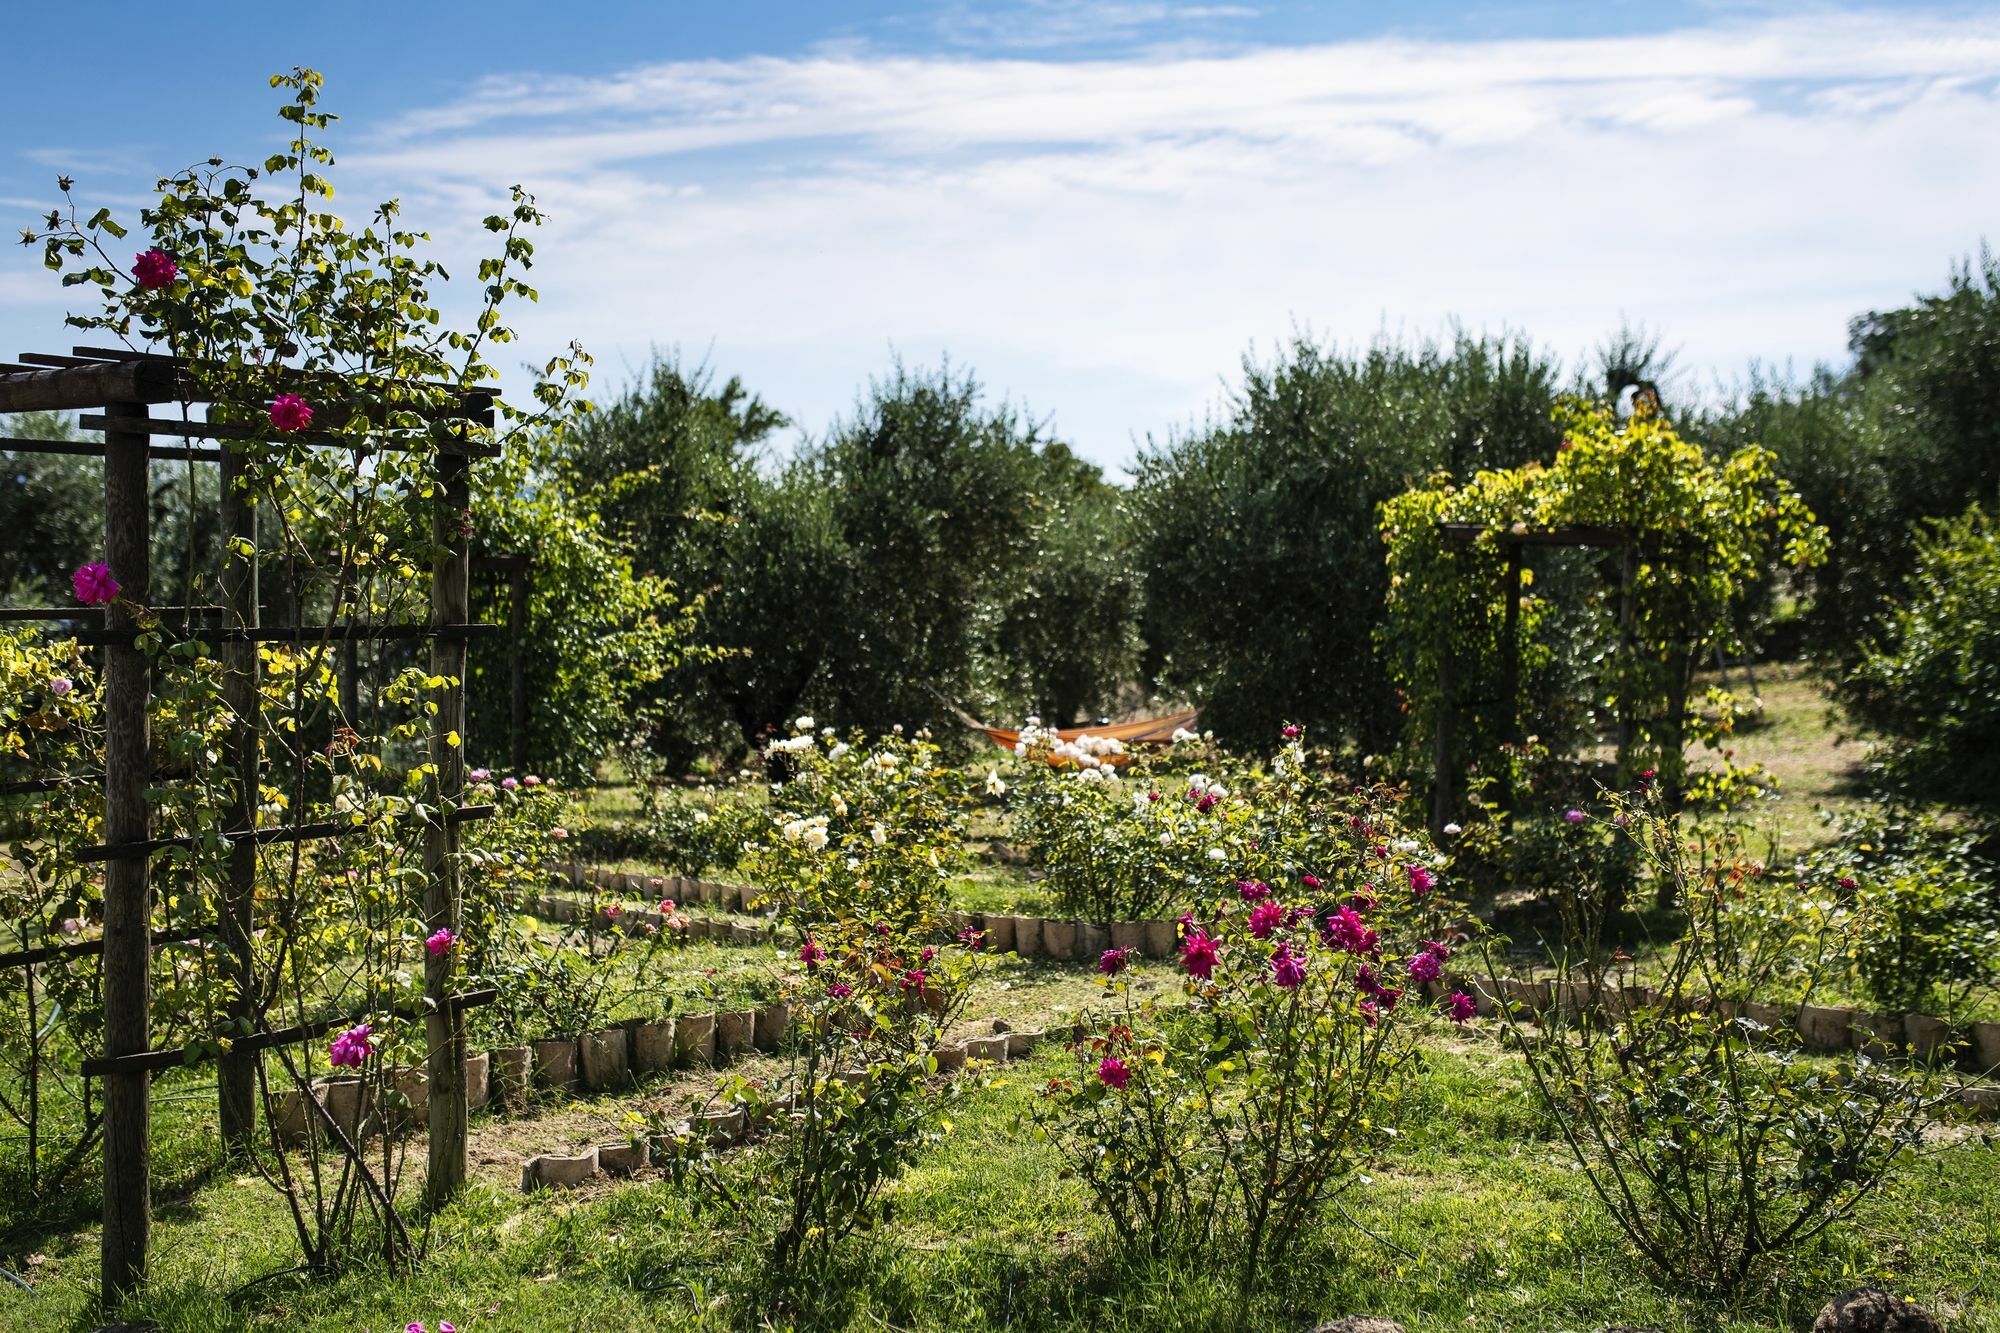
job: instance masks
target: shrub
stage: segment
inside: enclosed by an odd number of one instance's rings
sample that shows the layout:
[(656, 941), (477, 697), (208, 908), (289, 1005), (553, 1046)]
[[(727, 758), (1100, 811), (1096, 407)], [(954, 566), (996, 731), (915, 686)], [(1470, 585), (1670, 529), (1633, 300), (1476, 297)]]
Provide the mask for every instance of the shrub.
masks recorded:
[[(1766, 993), (1780, 952), (1731, 939), (1728, 907), (1742, 881), (1762, 878), (1763, 866), (1740, 858), (1726, 841), (1713, 857), (1689, 850), (1684, 827), (1659, 813), (1657, 795), (1615, 805), (1610, 825), (1633, 838), (1649, 872), (1666, 880), (1688, 924), (1662, 961), (1656, 993), (1627, 990), (1618, 955), (1605, 942), (1606, 897), (1585, 885), (1564, 899), (1567, 939), (1552, 986), (1561, 1018), (1530, 1029), (1519, 1014), (1509, 1018), (1513, 1037), (1525, 1057), (1538, 1099), (1557, 1124), (1598, 1200), (1642, 1258), (1667, 1285), (1708, 1299), (1734, 1300), (1781, 1271), (1785, 1262), (1837, 1224), (1885, 1180), (1903, 1153), (1919, 1142), (1928, 1110), (1921, 1084), (1861, 1057), (1839, 1062), (1807, 1059), (1753, 1021), (1735, 1016), (1732, 996)], [(1837, 951), (1837, 932), (1824, 920), (1789, 941), (1786, 952), (1825, 964)]]
[(1915, 568), (1904, 599), (1862, 651), (1859, 663), (1839, 688), (1839, 696), (1858, 720), (1890, 738), (1879, 767), (1891, 784), (1913, 795), (1995, 812), (2000, 781), (2000, 534), (1989, 515), (1976, 507), (1953, 519), (1933, 524), (1919, 541)]
[(1992, 864), (1977, 853), (1975, 835), (1948, 827), (1936, 813), (1886, 807), (1848, 819), (1839, 842), (1812, 855), (1805, 869), (1822, 883), (1837, 887), (1853, 917), (1849, 948), (1855, 970), (1871, 998), (1893, 1011), (1949, 1012), (2000, 976), (2000, 893)]
[(760, 839), (746, 847), (743, 865), (784, 921), (803, 933), (856, 921), (914, 937), (938, 928), (948, 907), (949, 877), (964, 866), (963, 811), (969, 803), (968, 778), (943, 765), (937, 748), (924, 733), (910, 739), (894, 733), (871, 739), (858, 732), (845, 739), (813, 732), (811, 718), (800, 718), (792, 736), (773, 742), (765, 755), (772, 772), (771, 801)]
[(1140, 760), (1124, 775), (1089, 753), (1052, 765), (1053, 739), (1036, 727), (1025, 730), (1019, 752), (1023, 761), (1006, 793), (1016, 836), (1047, 875), (1047, 887), (1063, 912), (1098, 921), (1149, 919), (1194, 905), (1214, 877), (1215, 865), (1207, 856), (1233, 820), (1240, 820), (1247, 807), (1226, 805), (1231, 786), (1241, 782), (1236, 765), (1177, 775), (1166, 769), (1173, 756), (1157, 763)]
[(1122, 974), (1125, 958), (1114, 951), (1101, 962), (1118, 1007), (1088, 1022), (1073, 1046), (1075, 1072), (1048, 1084), (1036, 1120), (1094, 1194), (1121, 1242), (1162, 1254), (1202, 1246), (1226, 1231), (1246, 1290), (1266, 1268), (1284, 1263), (1301, 1233), (1337, 1193), (1360, 1186), (1360, 1172), (1392, 1135), (1398, 1096), (1416, 1061), (1411, 1020), (1425, 988), (1439, 983), (1450, 951), (1436, 856), (1404, 829), (1389, 791), (1337, 796), (1334, 781), (1307, 771), (1305, 750), (1294, 742), (1277, 760), (1274, 779), (1242, 816), (1216, 843), (1219, 850), (1195, 911), (1183, 918), (1179, 965), (1186, 976), (1179, 996), (1143, 1000)]

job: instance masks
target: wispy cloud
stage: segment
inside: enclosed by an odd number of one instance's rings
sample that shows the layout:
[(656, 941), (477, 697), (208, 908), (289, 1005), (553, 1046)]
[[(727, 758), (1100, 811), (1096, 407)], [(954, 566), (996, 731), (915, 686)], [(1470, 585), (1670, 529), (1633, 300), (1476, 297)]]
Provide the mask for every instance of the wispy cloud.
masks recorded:
[[(2000, 211), (2000, 20), (1862, 12), (1735, 20), (1630, 38), (1466, 41), (1368, 40), (1310, 46), (1201, 49), (1150, 44), (1231, 29), (1235, 6), (1045, 0), (1029, 16), (1072, 37), (913, 52), (852, 45), (802, 55), (640, 64), (606, 79), (510, 75), (372, 128), (341, 155), (350, 190), (407, 195), (414, 218), (479, 217), (504, 183), (525, 183), (552, 215), (534, 276), (545, 297), (523, 330), (544, 344), (579, 335), (614, 363), (660, 343), (700, 349), (813, 427), (826, 422), (894, 350), (970, 363), (1106, 462), (1211, 404), (1245, 348), (1303, 326), (1350, 341), (1387, 329), (1514, 328), (1578, 354), (1625, 318), (1661, 329), (1699, 374), (1733, 374), (1753, 359), (1837, 356), (1847, 316), (1935, 283)], [(1132, 50), (1077, 59), (1075, 24), (1129, 40)], [(470, 229), (441, 233), (449, 248), (476, 243)]]

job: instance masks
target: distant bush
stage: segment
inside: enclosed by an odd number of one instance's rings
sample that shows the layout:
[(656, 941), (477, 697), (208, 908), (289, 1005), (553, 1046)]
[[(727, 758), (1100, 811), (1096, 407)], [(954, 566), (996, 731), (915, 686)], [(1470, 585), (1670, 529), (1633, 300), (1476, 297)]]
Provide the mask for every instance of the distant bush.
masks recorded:
[(1884, 808), (1849, 820), (1838, 843), (1813, 855), (1804, 877), (1837, 886), (1852, 916), (1851, 953), (1854, 970), (1874, 1001), (1892, 1010), (1947, 1013), (2000, 976), (2000, 891), (1993, 864), (1978, 854), (1976, 835), (1944, 825), (1935, 814)]
[(1856, 719), (1890, 738), (1878, 768), (1892, 784), (1916, 795), (1956, 805), (2000, 811), (2000, 657), (2000, 533), (1986, 512), (1976, 507), (1957, 517), (1933, 524), (1919, 542), (1917, 564), (1904, 601), (1894, 609), (1838, 692)]

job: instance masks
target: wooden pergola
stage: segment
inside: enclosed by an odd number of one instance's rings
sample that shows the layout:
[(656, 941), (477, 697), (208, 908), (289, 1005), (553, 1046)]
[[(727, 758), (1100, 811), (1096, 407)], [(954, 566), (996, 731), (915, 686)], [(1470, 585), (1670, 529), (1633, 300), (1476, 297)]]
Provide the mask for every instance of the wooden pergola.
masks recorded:
[[(1439, 522), (1438, 530), (1446, 545), (1466, 547), (1485, 539), (1503, 548), (1506, 558), (1501, 646), (1502, 668), (1498, 698), (1458, 699), (1454, 655), (1449, 637), (1439, 660), (1438, 699), (1433, 758), (1435, 773), (1431, 819), (1432, 832), (1438, 836), (1451, 818), (1454, 786), (1453, 733), (1457, 709), (1475, 704), (1499, 703), (1503, 713), (1502, 736), (1508, 743), (1518, 744), (1523, 739), (1519, 714), (1520, 676), (1519, 616), (1526, 551), (1534, 547), (1618, 549), (1623, 552), (1620, 621), (1620, 636), (1629, 636), (1632, 610), (1630, 595), (1634, 556), (1641, 543), (1637, 534), (1626, 528), (1583, 525), (1534, 527), (1518, 522), (1500, 529), (1468, 522)], [(1630, 722), (1621, 718), (1621, 750)]]
[[(425, 827), (423, 913), (428, 930), (460, 927), (460, 889), (456, 865), (459, 823), (492, 814), (491, 807), (461, 807), (465, 771), (462, 746), (467, 640), (503, 629), (468, 623), (470, 465), (483, 451), (471, 431), (495, 423), (493, 391), (430, 384), (407, 410), (452, 428), (418, 439), (311, 430), (289, 433), (287, 442), (368, 453), (381, 449), (435, 450), (440, 481), (432, 511), (433, 558), (427, 624), (261, 625), (255, 581), (255, 508), (237, 481), (246, 473), (243, 455), (225, 442), (270, 438), (262, 426), (153, 416), (155, 404), (210, 407), (196, 366), (174, 357), (116, 348), (77, 347), (68, 355), (30, 353), (0, 364), (0, 412), (77, 411), (82, 429), (102, 431), (102, 443), (0, 438), (0, 450), (95, 456), (104, 459), (104, 558), (122, 584), (122, 596), (73, 637), (102, 649), (104, 841), (80, 856), (104, 865), (103, 939), (36, 949), (0, 959), (0, 965), (29, 966), (65, 954), (103, 953), (103, 1049), (81, 1072), (104, 1080), (102, 1277), (107, 1299), (132, 1291), (145, 1276), (150, 1232), (150, 1082), (154, 1073), (187, 1062), (183, 1049), (153, 1049), (150, 1027), (152, 946), (207, 934), (218, 940), (240, 982), (250, 976), (257, 847), (268, 843), (340, 839), (351, 827), (332, 823), (257, 827), (257, 644), (287, 642), (307, 648), (387, 639), (428, 641), (430, 673), (454, 683), (440, 695), (429, 733), (433, 808), (449, 812)], [(226, 823), (230, 847), (217, 920), (197, 928), (153, 933), (152, 855), (196, 840), (156, 836), (150, 806), (152, 672), (133, 607), (147, 607), (150, 589), (149, 468), (162, 459), (215, 464), (220, 470), (220, 524), (225, 544), (220, 608), (147, 608), (161, 617), (156, 632), (219, 645), (225, 670), (235, 784)], [(422, 997), (429, 1081), (427, 1199), (439, 1201), (462, 1185), (466, 1172), (465, 1009), (492, 996), (449, 992), (450, 958), (427, 957)], [(337, 1019), (272, 1031), (243, 983), (227, 1018), (255, 1036), (237, 1039), (218, 1063), (218, 1115), (225, 1140), (245, 1145), (254, 1134), (260, 1051), (340, 1027)], [(352, 379), (273, 368), (271, 384), (314, 393), (329, 405), (320, 420), (337, 426), (352, 418), (340, 405), (360, 398)], [(88, 623), (96, 608), (19, 608), (0, 611), (0, 620)], [(9, 794), (54, 790), (71, 777), (12, 784)]]

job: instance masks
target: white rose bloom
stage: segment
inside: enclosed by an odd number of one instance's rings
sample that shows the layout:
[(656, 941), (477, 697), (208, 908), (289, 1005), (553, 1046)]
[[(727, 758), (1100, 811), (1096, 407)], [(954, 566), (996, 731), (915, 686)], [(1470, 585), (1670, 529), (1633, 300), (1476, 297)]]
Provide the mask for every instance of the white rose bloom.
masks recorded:
[(1007, 785), (998, 773), (997, 769), (989, 770), (985, 785), (986, 792), (994, 796), (1004, 796), (1007, 790)]
[(1447, 836), (1456, 836), (1462, 832), (1461, 826), (1455, 822), (1446, 824), (1441, 831)]
[(879, 768), (886, 771), (894, 770), (899, 764), (898, 758), (892, 754), (885, 753), (877, 756), (874, 761)]
[(1212, 861), (1221, 862), (1227, 859), (1227, 854), (1222, 848), (1210, 848), (1206, 853), (1207, 858)]
[(1167, 847), (1171, 846), (1174, 840), (1171, 832), (1162, 832), (1158, 837), (1159, 844), (1163, 847)]
[(848, 813), (848, 809), (847, 805), (842, 797), (836, 795), (833, 800), (833, 808), (836, 815), (844, 816)]
[(870, 838), (877, 847), (885, 845), (887, 841), (887, 831), (879, 822), (870, 825)]
[(1397, 850), (1405, 854), (1416, 853), (1420, 848), (1420, 844), (1415, 839), (1401, 839), (1395, 845)]
[(1025, 726), (1029, 728), (1039, 728), (1041, 724), (1041, 720), (1039, 716), (1031, 715), (1025, 719)]
[(812, 732), (815, 728), (815, 719), (809, 715), (802, 715), (795, 721), (795, 729), (801, 732)]
[(814, 826), (807, 829), (804, 839), (807, 846), (815, 852), (823, 850), (828, 844), (829, 838), (827, 832), (823, 827)]
[(700, 810), (695, 810), (692, 816), (693, 822), (697, 824), (703, 824), (709, 821), (710, 817), (708, 813)]
[(851, 748), (846, 742), (840, 742), (832, 746), (828, 753), (829, 759), (837, 761), (850, 752)]

